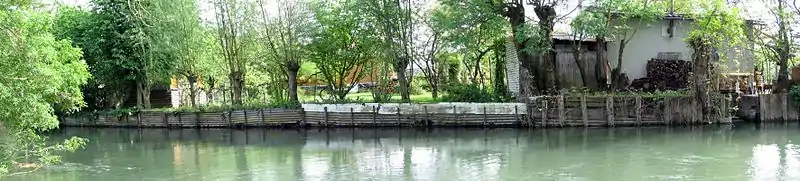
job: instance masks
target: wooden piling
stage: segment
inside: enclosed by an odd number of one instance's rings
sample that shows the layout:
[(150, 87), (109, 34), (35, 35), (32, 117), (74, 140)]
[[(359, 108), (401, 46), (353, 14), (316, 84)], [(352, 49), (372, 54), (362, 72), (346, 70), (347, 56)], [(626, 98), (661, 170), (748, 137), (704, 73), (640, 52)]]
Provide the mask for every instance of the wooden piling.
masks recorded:
[(483, 107), (483, 122), (482, 124), (484, 127), (487, 126), (487, 119), (488, 121), (486, 108), (484, 105)]
[(140, 129), (142, 127), (141, 112), (137, 112), (137, 124)]
[(373, 113), (372, 125), (373, 127), (378, 125), (376, 123), (377, 117), (377, 115), (378, 111), (375, 106), (372, 106), (372, 111), (373, 109), (372, 113)]
[(329, 126), (329, 122), (328, 107), (326, 107), (328, 106), (324, 107), (324, 123), (325, 127), (328, 127)]
[(635, 108), (636, 124), (637, 126), (641, 126), (642, 124), (642, 110), (641, 112), (642, 106), (642, 97), (640, 96), (636, 96), (635, 101)]
[(456, 107), (457, 106), (453, 105), (453, 113), (455, 124), (455, 125), (460, 126), (458, 116), (456, 109)]
[(233, 111), (227, 111), (228, 125), (228, 127), (233, 127), (233, 123), (232, 114)]
[(168, 115), (168, 113), (164, 113), (163, 118), (164, 126), (168, 128), (169, 128)]
[(564, 97), (563, 95), (559, 95), (558, 97), (557, 95), (557, 102), (558, 116), (559, 116), (557, 125), (562, 126), (564, 126), (565, 121), (566, 117), (565, 107), (564, 102)]
[(613, 97), (611, 96), (607, 96), (606, 99), (606, 107), (607, 125), (610, 126), (614, 126), (615, 121), (614, 118), (614, 112), (613, 106), (614, 108)]
[(248, 119), (247, 110), (245, 110), (247, 109), (243, 110), (244, 121), (244, 125), (247, 126), (248, 124)]
[(201, 126), (201, 115), (203, 115), (199, 113), (201, 112), (195, 112), (195, 126), (196, 128), (200, 128)]
[(547, 114), (548, 109), (547, 106), (547, 100), (544, 98), (543, 97), (542, 104), (541, 112), (542, 116), (542, 126), (546, 128), (547, 127), (547, 123), (548, 119)]
[(581, 109), (582, 119), (584, 127), (588, 127), (589, 125), (588, 119), (588, 115), (587, 102), (586, 97), (587, 96), (583, 95), (581, 97)]
[(426, 123), (427, 121), (431, 121), (430, 118), (428, 111), (427, 106), (423, 106), (425, 115), (425, 119)]
[(401, 109), (399, 105), (398, 104), (397, 111), (397, 116), (396, 125), (399, 126), (401, 125), (400, 120), (401, 122)]
[(664, 115), (663, 119), (665, 125), (671, 125), (673, 113), (672, 112), (671, 102), (671, 98), (667, 97), (664, 99), (663, 105), (664, 103)]
[(521, 123), (519, 118), (518, 107), (516, 104), (514, 107), (514, 113), (515, 113), (514, 115), (516, 124), (522, 124), (524, 127), (525, 123)]
[[(266, 125), (265, 121), (264, 110), (265, 109), (259, 109), (260, 116), (261, 120), (261, 125)], [(270, 110), (271, 112), (271, 109)]]
[(353, 109), (351, 106), (350, 111), (350, 126), (354, 126), (355, 124), (355, 122)]

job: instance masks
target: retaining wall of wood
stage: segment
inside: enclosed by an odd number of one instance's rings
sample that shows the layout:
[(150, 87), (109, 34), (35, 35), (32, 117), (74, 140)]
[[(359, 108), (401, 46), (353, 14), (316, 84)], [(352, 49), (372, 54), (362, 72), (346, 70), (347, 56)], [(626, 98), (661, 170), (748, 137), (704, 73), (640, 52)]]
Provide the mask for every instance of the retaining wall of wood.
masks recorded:
[[(762, 94), (758, 95), (757, 103), (753, 103), (751, 102), (747, 103), (743, 102), (742, 104), (755, 104), (755, 106), (748, 107), (751, 109), (755, 109), (757, 106), (758, 113), (757, 115), (758, 121), (765, 122), (779, 122), (798, 121), (800, 118), (800, 114), (798, 111), (800, 108), (797, 103), (794, 102), (789, 95), (785, 93), (779, 94)], [(757, 101), (752, 99), (743, 99), (743, 101)]]
[[(519, 103), (451, 103), (429, 104), (304, 104), (302, 109), (263, 109), (210, 112), (183, 112), (171, 113), (144, 111), (127, 115), (108, 115), (100, 114), (76, 116), (61, 118), (62, 125), (69, 126), (159, 127), (261, 127), (284, 126), (341, 127), (398, 127), (462, 126), (499, 127), (513, 126), (530, 127), (607, 126), (679, 125), (718, 123), (730, 122), (730, 117), (726, 120), (702, 120), (700, 110), (690, 97), (656, 98), (647, 98), (636, 96), (621, 97), (547, 96), (534, 98), (529, 104)], [(718, 104), (726, 105), (722, 109), (727, 111), (728, 99), (721, 99)]]
[[(616, 96), (591, 97), (583, 96), (549, 96), (535, 98), (528, 108), (531, 113), (525, 124), (541, 127), (590, 126), (631, 126), (654, 125), (686, 125), (716, 123), (727, 123), (731, 121), (730, 115), (725, 111), (723, 120), (702, 120), (702, 115), (699, 108), (690, 97), (677, 97), (655, 98), (635, 96), (620, 97)], [(722, 110), (728, 110), (729, 101), (725, 99), (717, 100)]]

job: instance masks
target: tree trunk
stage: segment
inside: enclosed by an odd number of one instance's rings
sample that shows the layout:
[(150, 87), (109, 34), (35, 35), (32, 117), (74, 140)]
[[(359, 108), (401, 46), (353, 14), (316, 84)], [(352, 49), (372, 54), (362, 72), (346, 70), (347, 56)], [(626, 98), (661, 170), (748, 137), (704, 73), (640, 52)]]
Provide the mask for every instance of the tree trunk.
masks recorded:
[[(505, 82), (505, 71), (506, 73), (505, 66), (505, 61), (504, 59), (505, 57), (502, 52), (502, 46), (498, 45), (495, 45), (495, 57), (494, 76), (493, 74), (494, 80), (493, 85), (494, 91), (500, 95), (506, 95), (507, 92), (508, 94), (508, 88)], [(499, 46), (500, 48), (497, 47)]]
[(190, 99), (190, 104), (192, 107), (196, 107), (197, 88), (196, 84), (197, 80), (197, 76), (193, 75), (187, 75), (186, 77), (188, 81), (189, 85)]
[(142, 84), (141, 81), (137, 81), (136, 84), (136, 93), (135, 91), (137, 103), (136, 107), (139, 109), (144, 109), (143, 102), (143, 89), (144, 89)]
[(206, 94), (207, 96), (206, 98), (209, 103), (214, 101), (214, 92), (213, 92), (215, 88), (215, 83), (216, 83), (214, 78), (212, 77), (208, 77), (207, 80), (208, 86), (206, 90)]
[[(517, 60), (520, 62), (519, 73), (520, 94), (517, 100), (522, 102), (527, 101), (527, 98), (532, 96), (538, 94), (536, 86), (542, 86), (541, 81), (537, 81), (538, 67), (534, 63), (533, 57), (529, 52), (523, 51), (527, 46), (524, 41), (518, 41), (521, 40), (527, 40), (530, 38), (525, 35), (517, 33), (520, 27), (525, 24), (524, 6), (519, 3), (511, 3), (506, 6), (506, 11), (502, 14), (507, 17), (511, 26), (513, 37), (510, 41), (513, 41)], [(526, 36), (524, 37), (518, 37), (520, 36)]]
[(438, 98), (439, 88), (438, 84), (436, 85), (431, 85), (432, 93), (431, 91), (432, 95), (432, 99), (433, 98), (435, 99)]
[(602, 90), (607, 90), (611, 84), (609, 63), (606, 56), (606, 42), (604, 37), (600, 36), (596, 38), (596, 58), (597, 60), (595, 68), (595, 72), (597, 76), (598, 86)]
[(711, 56), (711, 49), (709, 45), (705, 43), (702, 39), (691, 42), (691, 46), (692, 46), (694, 50), (693, 61), (693, 68), (692, 72), (694, 88), (695, 97), (695, 101), (699, 107), (700, 105), (703, 121), (711, 121), (711, 105), (709, 97), (709, 78), (708, 74), (709, 68), (709, 63)]
[(292, 61), (287, 63), (286, 72), (288, 76), (288, 88), (289, 100), (294, 103), (299, 103), (297, 88), (297, 75), (300, 67), (299, 65), (296, 61)]
[(234, 71), (236, 72), (231, 72), (229, 75), (230, 84), (231, 88), (231, 93), (230, 95), (232, 103), (236, 105), (240, 105), (243, 103), (241, 98), (242, 98), (243, 85), (244, 83), (243, 72), (239, 71)]
[(572, 45), (575, 46), (573, 54), (574, 60), (574, 61), (578, 67), (581, 81), (582, 85), (582, 87), (587, 87), (586, 73), (584, 69), (583, 62), (582, 60), (581, 62), (581, 55), (580, 44), (576, 45)]
[(408, 80), (406, 79), (405, 70), (407, 68), (408, 64), (408, 60), (404, 57), (398, 57), (398, 59), (394, 66), (395, 72), (396, 72), (399, 85), (398, 89), (401, 95), (402, 102), (409, 103), (410, 103), (410, 99), (409, 88)]
[(142, 94), (142, 99), (144, 104), (144, 108), (147, 109), (148, 109), (152, 108), (150, 98), (151, 87), (150, 83), (145, 82), (143, 86), (144, 86), (144, 88)]
[(626, 43), (624, 40), (620, 40), (620, 46), (618, 50), (617, 69), (615, 76), (614, 74), (612, 84), (615, 89), (622, 89), (621, 85), (619, 85), (621, 82), (623, 71), (623, 63), (622, 65), (624, 49), (626, 45)]
[(556, 14), (554, 7), (550, 6), (537, 6), (539, 7), (534, 7), (534, 11), (539, 19), (539, 24), (541, 36), (539, 37), (546, 37), (544, 42), (544, 46), (551, 47), (542, 53), (542, 61), (544, 61), (544, 67), (546, 75), (545, 79), (547, 86), (545, 87), (547, 92), (552, 93), (556, 93), (558, 90), (558, 84), (556, 78), (556, 73), (555, 66), (556, 62), (555, 57), (555, 53), (552, 48), (553, 42), (551, 38), (550, 39), (553, 29), (554, 21)]

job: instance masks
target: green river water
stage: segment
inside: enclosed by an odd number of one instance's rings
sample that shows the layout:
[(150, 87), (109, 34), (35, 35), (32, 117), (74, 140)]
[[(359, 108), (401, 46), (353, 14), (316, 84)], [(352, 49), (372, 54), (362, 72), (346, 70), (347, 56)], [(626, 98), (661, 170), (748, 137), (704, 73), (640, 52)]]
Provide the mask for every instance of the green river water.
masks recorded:
[(758, 126), (746, 124), (733, 126), (678, 127), (664, 128), (576, 128), (554, 129), (323, 129), (294, 130), (260, 129), (235, 130), (227, 129), (127, 129), (105, 128), (64, 128), (52, 134), (54, 140), (70, 136), (80, 136), (91, 140), (84, 150), (63, 156), (64, 164), (44, 168), (36, 172), (1, 178), (12, 181), (47, 180), (88, 181), (178, 180), (186, 181), (205, 180), (270, 180), (281, 181), (304, 180), (464, 180), (475, 181), (508, 180), (597, 180), (607, 181), (628, 180), (800, 180), (800, 147), (793, 141), (800, 141), (800, 124)]

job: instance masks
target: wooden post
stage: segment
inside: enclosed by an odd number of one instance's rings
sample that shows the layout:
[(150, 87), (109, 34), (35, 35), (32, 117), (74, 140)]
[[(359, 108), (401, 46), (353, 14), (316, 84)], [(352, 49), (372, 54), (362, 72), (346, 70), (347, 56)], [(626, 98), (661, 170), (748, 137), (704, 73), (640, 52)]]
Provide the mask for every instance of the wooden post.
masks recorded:
[(178, 116), (178, 124), (179, 126), (177, 127), (183, 127), (182, 120), (182, 115), (179, 111)]
[(606, 106), (607, 124), (609, 126), (614, 126), (614, 118), (613, 105), (614, 107), (613, 101), (613, 97), (611, 96), (607, 96), (606, 101)]
[(786, 123), (788, 122), (789, 116), (788, 94), (784, 93), (783, 93), (776, 95), (780, 101), (781, 105), (781, 112), (782, 114), (781, 119)]
[(137, 123), (139, 128), (143, 127), (142, 126), (141, 113), (142, 112), (137, 112)]
[(431, 121), (429, 115), (428, 110), (426, 104), (424, 107), (423, 105), (425, 116), (425, 121), (428, 122), (426, 121)]
[(164, 126), (168, 128), (169, 128), (168, 115), (168, 113), (164, 113), (163, 118)]
[(558, 123), (556, 123), (560, 126), (563, 126), (565, 123), (566, 114), (565, 111), (564, 99), (563, 95), (559, 95), (558, 97), (557, 95), (557, 105), (559, 119), (558, 117)]
[(514, 115), (516, 124), (522, 124), (524, 126), (525, 124), (524, 123), (520, 123), (518, 110), (518, 106), (516, 105), (515, 104), (514, 111)]
[(455, 124), (456, 126), (460, 126), (458, 118), (457, 109), (456, 111), (456, 107), (457, 106), (453, 105), (453, 113)]
[(397, 116), (396, 125), (399, 126), (400, 126), (401, 112), (400, 105), (398, 105), (397, 110)]
[(244, 115), (243, 113), (244, 117), (244, 126), (248, 126), (248, 117), (246, 109), (243, 110)]
[(195, 126), (196, 128), (200, 128), (201, 126), (201, 115), (203, 115), (199, 112), (195, 112)]
[(261, 125), (266, 126), (265, 120), (264, 117), (264, 109), (259, 109), (260, 116), (261, 120)]
[(351, 124), (351, 127), (355, 125), (355, 122), (353, 109), (351, 106), (350, 110), (350, 114), (351, 122), (350, 126)]
[(641, 96), (636, 96), (635, 99), (635, 108), (636, 120), (636, 124), (637, 126), (641, 126), (642, 124), (642, 110), (641, 112), (642, 106), (642, 100)]
[(761, 93), (758, 97), (759, 103), (759, 119), (761, 122), (765, 122), (769, 120), (767, 120), (767, 115), (768, 111), (766, 109), (768, 102), (764, 100), (766, 99), (766, 96), (762, 94)]
[(664, 111), (664, 124), (669, 125), (671, 125), (672, 119), (672, 108), (670, 104), (671, 104), (671, 98), (667, 97), (665, 99), (664, 97), (664, 102), (663, 102), (665, 110)]
[(587, 96), (583, 95), (581, 97), (581, 111), (583, 124), (586, 128), (587, 127), (589, 126), (588, 119), (588, 115), (587, 102), (586, 97)]
[(483, 126), (486, 126), (487, 125), (487, 121), (488, 117), (487, 119), (487, 113), (486, 108), (487, 107), (483, 106)]
[(232, 112), (234, 111), (229, 111), (227, 112), (228, 116), (228, 125), (229, 127), (233, 127), (233, 121)]
[(328, 108), (327, 107), (328, 106), (324, 107), (324, 123), (325, 127), (328, 127), (329, 125)]
[(373, 114), (372, 125), (373, 127), (378, 125), (376, 123), (377, 115), (378, 111), (375, 106), (372, 106)]
[(543, 107), (541, 108), (542, 120), (542, 127), (547, 127), (547, 123), (548, 119), (547, 114), (548, 109), (547, 108), (547, 102), (546, 98), (543, 98), (542, 101), (542, 105)]

